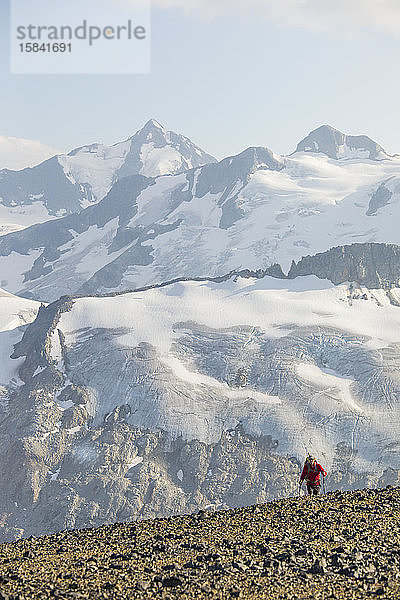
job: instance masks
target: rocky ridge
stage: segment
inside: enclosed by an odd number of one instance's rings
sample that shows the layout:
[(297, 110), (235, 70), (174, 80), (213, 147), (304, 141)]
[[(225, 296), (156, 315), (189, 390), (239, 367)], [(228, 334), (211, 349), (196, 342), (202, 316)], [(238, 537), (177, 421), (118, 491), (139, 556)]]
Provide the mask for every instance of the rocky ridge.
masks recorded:
[(362, 156), (371, 160), (382, 160), (389, 157), (382, 147), (366, 135), (361, 135), (355, 136), (347, 135), (336, 129), (328, 125), (324, 125), (312, 131), (297, 147), (296, 152), (308, 152), (321, 153), (326, 155), (330, 158), (336, 160), (354, 158)]
[(310, 275), (315, 275), (321, 279), (327, 279), (336, 285), (346, 282), (355, 282), (370, 289), (389, 289), (400, 285), (400, 246), (392, 244), (364, 243), (365, 244), (354, 243), (356, 244), (335, 247), (325, 252), (303, 258), (297, 263), (293, 262), (287, 278), (293, 278)]
[(228, 598), (257, 599), (361, 599), (375, 597), (395, 599), (400, 596), (399, 518), (400, 514), (400, 489), (389, 487), (383, 490), (363, 490), (345, 493), (333, 492), (312, 500), (296, 497), (239, 509), (218, 512), (200, 511), (192, 515), (113, 525), (100, 528), (77, 531), (64, 531), (49, 537), (24, 540), (0, 547), (0, 596), (2, 600), (69, 599), (97, 598), (101, 599), (208, 598), (224, 600)]

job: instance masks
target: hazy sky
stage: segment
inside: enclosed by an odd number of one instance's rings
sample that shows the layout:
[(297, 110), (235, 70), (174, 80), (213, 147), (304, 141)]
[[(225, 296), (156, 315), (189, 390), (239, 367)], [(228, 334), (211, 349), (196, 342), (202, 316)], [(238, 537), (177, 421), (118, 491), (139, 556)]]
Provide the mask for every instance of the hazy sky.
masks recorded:
[(310, 130), (326, 122), (350, 134), (365, 133), (379, 142), (390, 152), (400, 152), (400, 128), (399, 113), (400, 3), (396, 0), (212, 0), (153, 0), (152, 75), (70, 76), (22, 76), (9, 74), (8, 27), (9, 14), (8, 0), (0, 0), (1, 35), (0, 40), (0, 135), (35, 139), (62, 150), (97, 141), (111, 143), (127, 138), (153, 116), (168, 128), (185, 134), (209, 152), (219, 157), (236, 153), (251, 145), (265, 145), (280, 153), (289, 153)]

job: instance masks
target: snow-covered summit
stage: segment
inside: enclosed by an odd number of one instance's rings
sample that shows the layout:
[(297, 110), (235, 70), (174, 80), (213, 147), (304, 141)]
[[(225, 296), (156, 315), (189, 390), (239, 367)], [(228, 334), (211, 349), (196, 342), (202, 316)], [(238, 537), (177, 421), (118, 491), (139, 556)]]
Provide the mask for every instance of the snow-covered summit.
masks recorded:
[(67, 156), (61, 154), (58, 159), (68, 177), (76, 182), (90, 185), (95, 200), (99, 200), (104, 197), (115, 181), (128, 176), (139, 174), (149, 177), (155, 177), (163, 175), (173, 175), (217, 160), (213, 157), (206, 153), (184, 136), (168, 130), (155, 120), (151, 119), (138, 131), (127, 139), (110, 146), (102, 144), (93, 144), (72, 150)]
[[(184, 136), (167, 130), (155, 120), (150, 120), (136, 133), (127, 139), (110, 146), (98, 143), (78, 147), (67, 154), (59, 154), (32, 168), (26, 168), (20, 171), (0, 169), (0, 225), (7, 225), (5, 232), (12, 231), (57, 217), (78, 212), (87, 207), (100, 201), (108, 192), (116, 181), (128, 176), (140, 174), (150, 177), (156, 177), (162, 175), (173, 175), (217, 160), (206, 153)], [(1, 137), (0, 139), (0, 160), (1, 158)]]
[[(397, 224), (400, 213), (400, 161), (397, 156), (386, 160), (334, 160), (323, 154), (300, 152), (290, 157), (278, 157), (263, 147), (248, 149), (238, 155), (175, 175), (147, 178), (142, 175), (121, 178), (99, 203), (73, 215), (0, 238), (0, 266), (7, 274), (6, 290), (49, 302), (64, 294), (122, 291), (184, 277), (214, 277), (245, 269), (265, 271), (278, 263), (287, 274), (293, 261), (299, 262), (303, 257), (325, 252), (334, 247), (358, 243), (400, 244)], [(16, 275), (12, 266), (18, 259), (21, 271)]]
[(375, 160), (381, 160), (389, 156), (380, 145), (366, 135), (350, 136), (328, 125), (324, 125), (312, 131), (312, 132), (298, 144), (296, 152), (305, 152), (322, 153), (333, 159), (360, 158)]
[(214, 157), (206, 153), (192, 142), (189, 138), (168, 130), (155, 120), (151, 119), (145, 124), (143, 128), (129, 138), (130, 145), (129, 150), (122, 165), (117, 174), (118, 179), (138, 173), (150, 177), (179, 173), (208, 163), (217, 162)]

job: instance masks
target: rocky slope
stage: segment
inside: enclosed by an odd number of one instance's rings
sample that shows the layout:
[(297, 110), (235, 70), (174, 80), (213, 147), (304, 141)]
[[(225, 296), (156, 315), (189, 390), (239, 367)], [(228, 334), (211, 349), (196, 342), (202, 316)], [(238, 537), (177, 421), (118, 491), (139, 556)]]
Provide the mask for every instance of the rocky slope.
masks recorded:
[(137, 523), (112, 525), (95, 530), (65, 531), (47, 538), (25, 540), (0, 547), (0, 597), (6, 600), (30, 600), (50, 598), (71, 599), (99, 598), (108, 599), (145, 598), (221, 599), (233, 598), (254, 599), (318, 599), (335, 598), (339, 600), (372, 598), (398, 599), (400, 592), (399, 522), (400, 514), (400, 489), (389, 488), (381, 491), (369, 490), (345, 493), (335, 492), (317, 499), (295, 498), (239, 509), (214, 513), (202, 511), (192, 515)]

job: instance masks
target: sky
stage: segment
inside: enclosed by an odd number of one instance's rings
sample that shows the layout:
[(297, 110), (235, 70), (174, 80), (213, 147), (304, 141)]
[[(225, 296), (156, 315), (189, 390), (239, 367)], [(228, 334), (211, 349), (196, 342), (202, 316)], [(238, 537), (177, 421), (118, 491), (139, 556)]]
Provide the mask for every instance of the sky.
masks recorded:
[[(376, 140), (390, 153), (400, 152), (400, 122), (398, 116), (400, 89), (398, 66), (400, 51), (400, 3), (396, 0), (201, 0), (153, 0), (152, 17), (152, 71), (145, 75), (11, 75), (9, 65), (9, 0), (0, 0), (0, 136), (33, 139), (63, 151), (94, 142), (113, 143), (129, 137), (151, 118), (155, 118), (166, 127), (189, 137), (206, 151), (219, 158), (237, 153), (252, 145), (267, 146), (277, 153), (288, 154), (294, 150), (298, 142), (319, 125), (329, 124), (349, 134), (366, 134)], [(132, 2), (136, 0), (108, 0), (114, 2)]]

